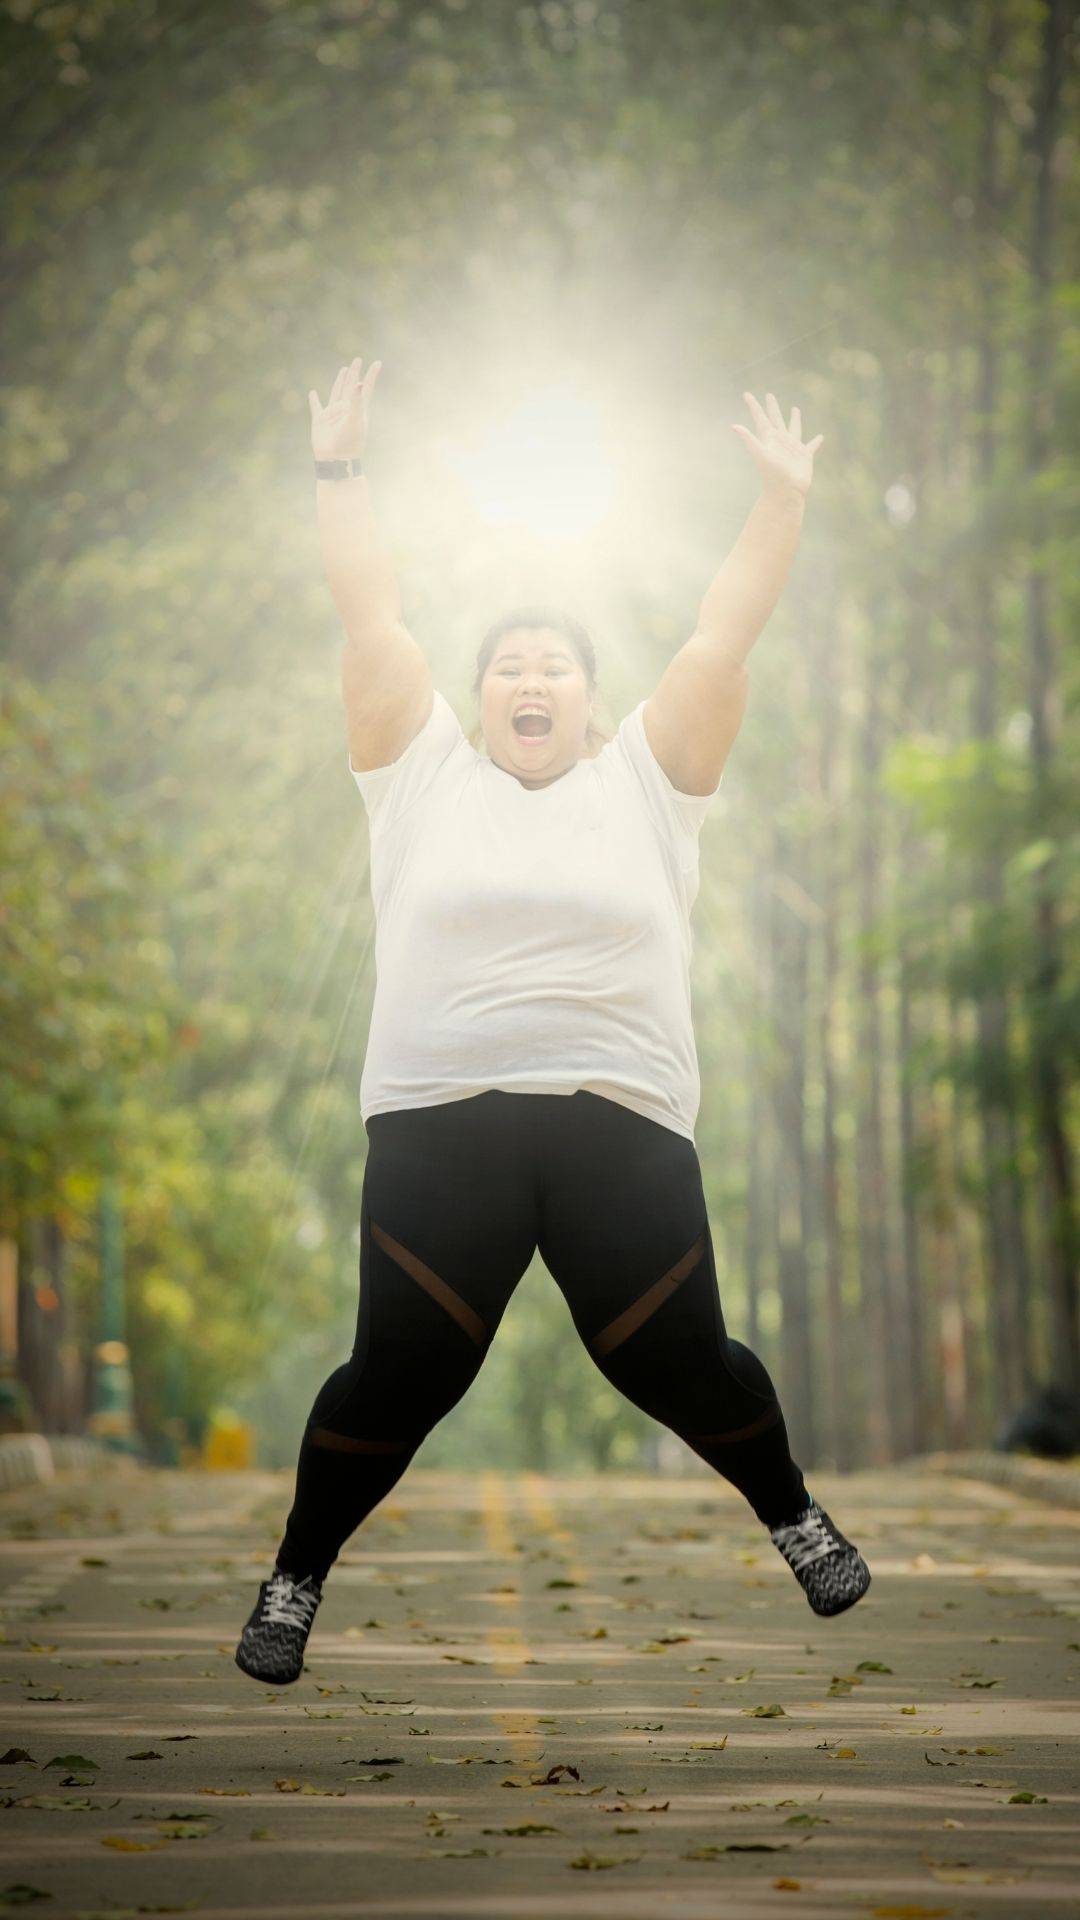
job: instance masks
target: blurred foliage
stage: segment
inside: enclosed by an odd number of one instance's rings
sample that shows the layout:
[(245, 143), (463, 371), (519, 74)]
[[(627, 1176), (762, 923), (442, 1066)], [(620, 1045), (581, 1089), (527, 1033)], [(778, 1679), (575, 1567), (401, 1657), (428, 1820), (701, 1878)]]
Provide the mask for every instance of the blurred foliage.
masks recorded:
[[(986, 1065), (970, 1010), (991, 986), (1010, 998), (1008, 1056), (989, 1065), (1016, 1100), (1029, 1231), (1038, 1247), (1043, 1202), (1028, 1060), (1041, 879), (1052, 868), (1065, 959), (1043, 1008), (1076, 1106), (1076, 756), (1033, 779), (1024, 596), (1033, 566), (1053, 583), (1055, 631), (1076, 631), (1077, 577), (1066, 566), (1076, 515), (1080, 287), (1057, 275), (1049, 464), (1033, 474), (1027, 454), (1030, 200), (1042, 9), (1031, 0), (1001, 6), (1003, 52), (992, 73), (1003, 181), (989, 232), (977, 222), (982, 53), (990, 6), (646, 5), (646, 1), (338, 0), (327, 9), (274, 0), (223, 11), (204, 0), (7, 0), (0, 10), (8, 220), (3, 252), (9, 311), (0, 486), (11, 576), (0, 706), (3, 859), (0, 1203), (9, 1234), (48, 1214), (62, 1224), (84, 1352), (94, 1336), (98, 1181), (114, 1155), (122, 1177), (130, 1321), (140, 1422), (152, 1445), (171, 1412), (197, 1430), (220, 1400), (257, 1409), (268, 1457), (290, 1459), (311, 1393), (351, 1338), (364, 1144), (357, 1090), (374, 980), (365, 821), (345, 766), (334, 611), (320, 571), (304, 398), (354, 352), (384, 357), (372, 464), (411, 622), (465, 723), (471, 658), (513, 560), (460, 537), (426, 476), (433, 431), (453, 439), (505, 345), (551, 369), (596, 341), (637, 438), (631, 490), (640, 529), (602, 593), (601, 670), (614, 713), (654, 685), (748, 508), (748, 476), (729, 434), (743, 387), (774, 388), (826, 437), (793, 582), (756, 655), (749, 715), (703, 842), (693, 977), (704, 1093), (698, 1138), (731, 1323), (777, 1356), (785, 1344), (774, 1245), (749, 1298), (750, 1045), (774, 1066), (785, 1050), (749, 930), (748, 891), (763, 878), (815, 927), (823, 857), (837, 860), (839, 1140), (846, 1300), (859, 1316), (855, 979), (872, 954), (891, 1008), (901, 947), (920, 1014), (906, 1059), (888, 1042), (890, 1086), (907, 1073), (927, 1100), (907, 1165), (889, 1162), (893, 1209), (908, 1178), (969, 1248), (992, 1177), (966, 1147), (944, 1202), (935, 1088), (971, 1103)], [(424, 1458), (565, 1465), (647, 1459), (656, 1437), (587, 1362), (553, 1284), (526, 1280), (478, 1385), (427, 1445)], [(862, 742), (870, 690), (882, 711), (877, 911), (865, 925), (857, 908)], [(972, 582), (989, 565), (1000, 641), (996, 737), (972, 740)], [(978, 477), (976, 372), (989, 286), (1000, 358), (994, 473)], [(1067, 655), (1056, 691), (1065, 743), (1075, 736), (1075, 664)], [(806, 1111), (820, 1112), (824, 1055), (810, 1045)], [(837, 784), (822, 783), (825, 726), (839, 734)], [(976, 1250), (972, 1324), (990, 1338)], [(988, 903), (971, 878), (990, 859), (1001, 886)], [(1041, 1293), (1031, 1307), (1043, 1358), (1051, 1335)], [(809, 1033), (820, 1017), (818, 956), (806, 1002)], [(1056, 244), (1075, 260), (1075, 202)], [(969, 1432), (990, 1418), (972, 1381)], [(811, 1286), (824, 1285), (818, 1215)]]

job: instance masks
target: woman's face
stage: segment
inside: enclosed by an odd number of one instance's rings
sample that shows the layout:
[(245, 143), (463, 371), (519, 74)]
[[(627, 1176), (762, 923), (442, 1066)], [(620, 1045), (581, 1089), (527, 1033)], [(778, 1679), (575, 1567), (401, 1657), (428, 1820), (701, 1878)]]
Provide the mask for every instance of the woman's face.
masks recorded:
[[(590, 712), (590, 692), (584, 668), (568, 639), (553, 629), (513, 629), (500, 637), (480, 685), (481, 724), (488, 753), (494, 763), (515, 776), (527, 787), (544, 786), (568, 771), (583, 754)], [(523, 710), (538, 707), (546, 717), (522, 718)]]

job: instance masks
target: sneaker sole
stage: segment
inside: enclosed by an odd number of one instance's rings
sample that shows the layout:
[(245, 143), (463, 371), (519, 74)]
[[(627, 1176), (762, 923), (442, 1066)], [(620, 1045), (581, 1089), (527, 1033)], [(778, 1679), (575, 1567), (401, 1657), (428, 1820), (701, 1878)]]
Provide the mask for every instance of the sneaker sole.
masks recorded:
[(871, 1585), (871, 1580), (868, 1574), (865, 1586), (859, 1592), (844, 1600), (837, 1606), (821, 1609), (811, 1606), (811, 1609), (817, 1617), (827, 1618), (836, 1617), (848, 1610), (863, 1598)]
[(257, 1671), (244, 1663), (239, 1647), (234, 1656), (236, 1665), (249, 1677), (266, 1685), (280, 1686), (291, 1684), (301, 1677), (302, 1667), (299, 1672), (286, 1674), (270, 1674), (265, 1672)]

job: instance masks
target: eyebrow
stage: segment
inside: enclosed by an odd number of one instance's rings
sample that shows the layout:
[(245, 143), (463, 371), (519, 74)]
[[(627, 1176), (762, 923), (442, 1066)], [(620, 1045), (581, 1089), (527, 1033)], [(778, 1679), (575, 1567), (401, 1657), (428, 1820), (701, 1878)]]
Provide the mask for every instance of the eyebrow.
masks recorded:
[[(563, 649), (546, 649), (542, 657), (547, 658), (559, 658), (568, 659), (572, 657)], [(498, 662), (522, 658), (520, 650), (501, 653), (496, 657)]]

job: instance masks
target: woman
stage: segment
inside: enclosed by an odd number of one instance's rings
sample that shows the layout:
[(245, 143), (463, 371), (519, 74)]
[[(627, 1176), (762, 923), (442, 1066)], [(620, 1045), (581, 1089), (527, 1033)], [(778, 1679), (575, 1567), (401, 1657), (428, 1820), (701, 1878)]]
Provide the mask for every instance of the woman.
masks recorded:
[(507, 615), (485, 635), (475, 674), (486, 757), (471, 745), (403, 623), (394, 573), (377, 539), (366, 478), (358, 471), (379, 364), (341, 368), (326, 409), (309, 393), (321, 539), (332, 591), (347, 631), (342, 671), (351, 770), (369, 812), (377, 984), (360, 1098), (369, 1145), (362, 1194), (359, 1315), (353, 1352), (318, 1392), (301, 1443), (294, 1500), (273, 1570), (244, 1629), (236, 1657), (244, 1672), (276, 1686), (297, 1678), (325, 1577), (345, 1541), (399, 1479), (424, 1438), (473, 1382), (512, 1292), (538, 1247), (597, 1366), (629, 1399), (665, 1424), (745, 1495), (820, 1615), (836, 1614), (860, 1599), (871, 1579), (865, 1562), (806, 1491), (768, 1372), (724, 1327), (694, 1131), (700, 1093), (689, 990), (690, 912), (698, 889), (698, 835), (746, 707), (746, 657), (778, 597), (792, 561), (819, 437), (803, 446), (797, 407), (787, 428), (775, 399), (746, 398), (757, 432), (739, 427), (763, 477), (762, 493), (735, 548), (706, 595), (694, 634), (610, 740), (592, 727), (597, 669), (587, 633), (557, 609), (529, 608)]

